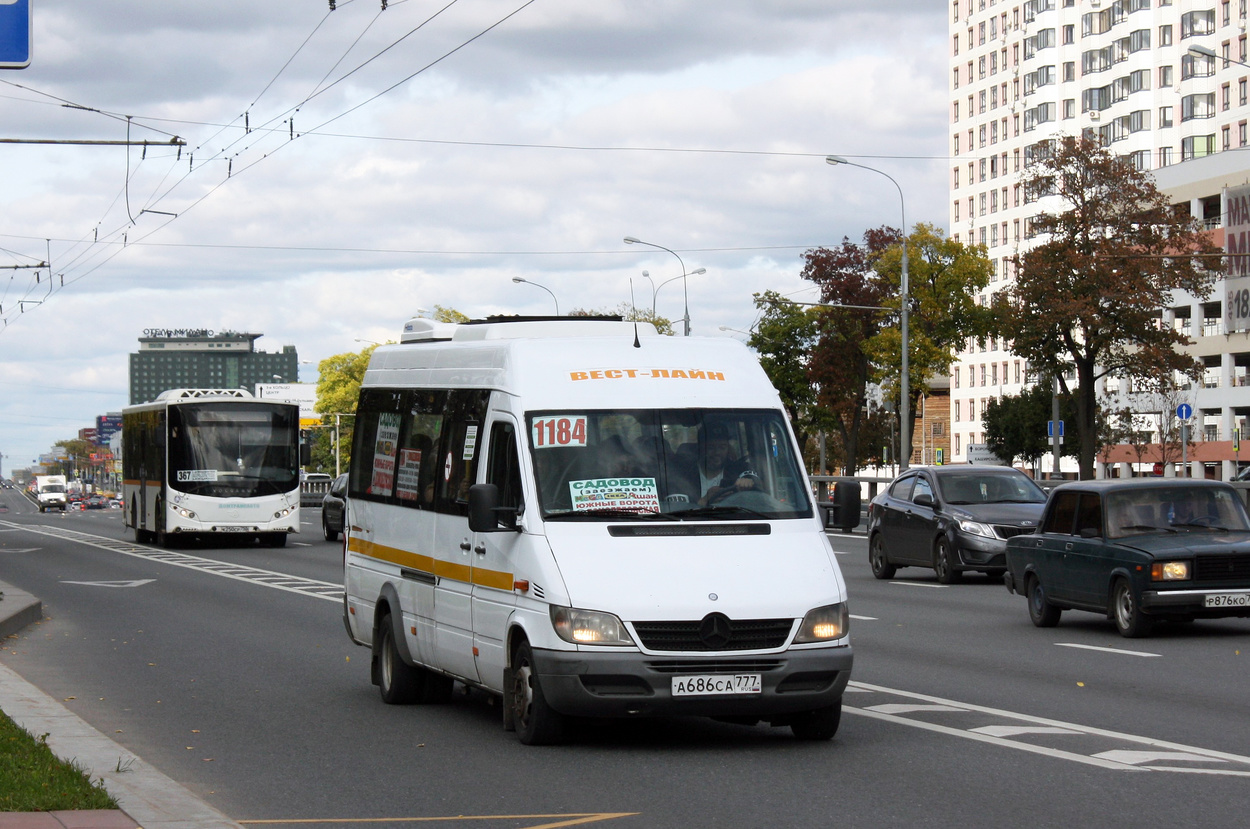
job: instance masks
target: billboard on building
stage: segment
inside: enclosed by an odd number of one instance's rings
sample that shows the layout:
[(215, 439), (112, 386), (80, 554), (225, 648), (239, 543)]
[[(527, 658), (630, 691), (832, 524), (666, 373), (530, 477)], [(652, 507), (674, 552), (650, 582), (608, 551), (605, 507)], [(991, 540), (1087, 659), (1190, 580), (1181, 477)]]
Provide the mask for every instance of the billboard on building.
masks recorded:
[(121, 414), (110, 414), (96, 417), (97, 442), (101, 445), (108, 445), (114, 434), (120, 432), (122, 425), (122, 418)]
[(1225, 226), (1226, 278), (1224, 304), (1224, 326), (1226, 334), (1250, 329), (1250, 184), (1228, 189)]

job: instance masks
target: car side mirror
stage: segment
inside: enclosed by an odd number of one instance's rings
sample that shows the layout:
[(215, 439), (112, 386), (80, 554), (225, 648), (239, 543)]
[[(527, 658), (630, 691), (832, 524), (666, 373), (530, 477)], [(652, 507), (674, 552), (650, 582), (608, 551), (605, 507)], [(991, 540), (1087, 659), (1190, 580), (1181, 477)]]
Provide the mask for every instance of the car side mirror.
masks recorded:
[(468, 518), (470, 532), (511, 532), (519, 530), (516, 519), (518, 511), (516, 507), (499, 507), (499, 492), (496, 484), (473, 484), (469, 490), (469, 511)]
[(919, 506), (925, 506), (930, 507), (934, 506), (935, 502), (931, 494), (926, 493), (922, 493), (915, 496), (913, 503)]

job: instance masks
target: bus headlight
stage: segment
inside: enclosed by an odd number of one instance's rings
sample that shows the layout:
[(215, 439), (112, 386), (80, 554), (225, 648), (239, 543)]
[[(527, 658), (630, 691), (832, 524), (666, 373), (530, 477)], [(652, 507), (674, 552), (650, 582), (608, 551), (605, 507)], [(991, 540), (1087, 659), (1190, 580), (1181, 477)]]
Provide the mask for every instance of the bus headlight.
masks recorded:
[(174, 511), (181, 517), (189, 519), (193, 519), (197, 516), (194, 512), (188, 509), (180, 507), (174, 507)]
[(842, 638), (849, 634), (849, 613), (846, 602), (816, 608), (807, 613), (794, 640), (794, 644), (804, 644), (826, 642)]
[(612, 646), (629, 646), (634, 644), (631, 637), (618, 617), (610, 613), (552, 606), (550, 610), (553, 627), (561, 639), (573, 644), (603, 645)]

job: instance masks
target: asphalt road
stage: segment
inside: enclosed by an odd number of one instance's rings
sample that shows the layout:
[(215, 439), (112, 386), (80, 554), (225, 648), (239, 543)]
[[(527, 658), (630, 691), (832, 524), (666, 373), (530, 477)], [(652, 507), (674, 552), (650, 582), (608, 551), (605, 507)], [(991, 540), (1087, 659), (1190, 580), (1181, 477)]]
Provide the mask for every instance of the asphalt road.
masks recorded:
[(123, 534), (118, 510), (40, 515), (13, 490), (0, 490), (0, 579), (43, 599), (47, 620), (4, 642), (0, 660), (113, 739), (239, 822), (369, 821), (368, 826), (404, 826), (419, 818), (464, 829), (599, 824), (625, 827), (894, 826), (1237, 826), (1250, 810), (1250, 620), (1199, 622), (1135, 641), (1121, 639), (1107, 620), (1069, 612), (1056, 629), (1033, 628), (1023, 600), (987, 578), (941, 587), (929, 571), (904, 569), (889, 583), (871, 578), (863, 535), (830, 535), (850, 584), (856, 664), (840, 732), (831, 743), (801, 743), (784, 730), (683, 719), (587, 723), (568, 746), (528, 749), (502, 730), (498, 706), (482, 693), (459, 694), (445, 707), (389, 707), (368, 682), (368, 652), (351, 644), (343, 630), (339, 600), (340, 546), (322, 541), (317, 510), (305, 510), (305, 533), (284, 549), (253, 547), (156, 549)]

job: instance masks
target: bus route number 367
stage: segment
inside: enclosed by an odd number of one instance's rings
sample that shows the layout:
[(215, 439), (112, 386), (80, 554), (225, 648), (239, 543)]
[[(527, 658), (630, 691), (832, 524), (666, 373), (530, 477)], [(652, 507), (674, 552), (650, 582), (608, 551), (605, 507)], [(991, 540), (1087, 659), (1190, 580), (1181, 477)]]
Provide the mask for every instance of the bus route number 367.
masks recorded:
[(747, 694), (762, 694), (761, 674), (742, 674), (730, 675), (720, 674), (718, 675), (698, 675), (676, 676), (671, 679), (671, 691), (673, 696), (693, 696)]

